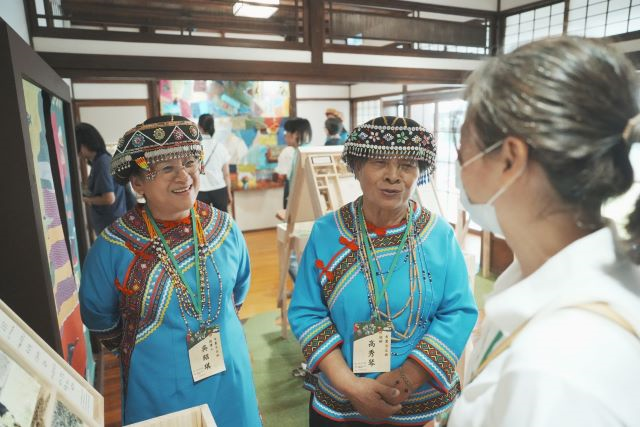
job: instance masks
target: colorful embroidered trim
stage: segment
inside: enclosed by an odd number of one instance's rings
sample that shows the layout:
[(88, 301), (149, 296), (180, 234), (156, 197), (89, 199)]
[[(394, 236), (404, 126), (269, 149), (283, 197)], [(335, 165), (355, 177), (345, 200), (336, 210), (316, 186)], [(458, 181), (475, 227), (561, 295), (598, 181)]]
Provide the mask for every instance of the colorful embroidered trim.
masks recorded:
[(308, 369), (312, 371), (316, 369), (321, 360), (332, 350), (343, 342), (334, 325), (329, 318), (325, 318), (311, 327), (301, 334), (299, 341), (302, 347), (302, 351), (308, 365)]
[[(402, 409), (391, 417), (385, 420), (388, 424), (399, 425), (422, 425), (449, 408), (461, 391), (460, 384), (457, 380), (450, 390), (444, 393), (429, 387), (414, 393), (402, 404)], [(368, 421), (357, 412), (346, 398), (324, 380), (323, 376), (315, 375), (306, 375), (304, 388), (312, 392), (314, 396), (312, 403), (313, 409), (324, 417), (337, 421)]]
[(447, 349), (443, 347), (442, 343), (434, 337), (426, 336), (419, 341), (415, 349), (413, 349), (409, 356), (429, 372), (436, 383), (436, 387), (443, 392), (449, 390), (457, 379), (457, 374), (455, 370), (457, 359), (453, 353)]

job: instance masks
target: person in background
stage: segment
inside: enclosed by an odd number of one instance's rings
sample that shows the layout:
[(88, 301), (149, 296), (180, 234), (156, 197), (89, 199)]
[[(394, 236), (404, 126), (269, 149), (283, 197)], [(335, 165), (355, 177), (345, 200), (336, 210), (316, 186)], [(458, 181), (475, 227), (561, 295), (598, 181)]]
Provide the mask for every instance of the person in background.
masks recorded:
[(341, 131), (344, 130), (342, 123), (342, 121), (334, 117), (330, 117), (325, 120), (325, 130), (327, 137), (324, 146), (340, 145), (344, 144), (344, 140), (340, 136)]
[(278, 162), (275, 171), (279, 179), (284, 179), (283, 205), (284, 210), (287, 207), (289, 192), (294, 175), (298, 156), (298, 147), (306, 145), (310, 143), (312, 136), (312, 132), (310, 123), (306, 118), (289, 118), (284, 125), (285, 132), (284, 137), (287, 146), (283, 149), (278, 157)]
[(288, 314), (293, 333), (299, 339), (310, 374), (305, 379), (305, 388), (312, 391), (309, 413), (310, 427), (380, 425), (423, 425), (448, 408), (461, 390), (456, 365), (475, 324), (478, 312), (468, 281), (466, 265), (452, 228), (447, 222), (411, 199), (420, 175), (433, 173), (436, 160), (436, 147), (432, 133), (411, 119), (385, 116), (374, 119), (356, 128), (344, 146), (343, 159), (360, 184), (363, 195), (356, 200), (316, 220), (301, 260)]
[(199, 129), (203, 137), (202, 142), (204, 155), (203, 160), (204, 175), (201, 177), (200, 188), (197, 198), (202, 202), (211, 204), (214, 207), (225, 212), (228, 212), (228, 206), (232, 201), (232, 191), (229, 172), (229, 162), (230, 156), (223, 144), (214, 140), (213, 136), (215, 132), (214, 119), (211, 114), (203, 114), (199, 116), (198, 124)]
[(344, 118), (343, 114), (339, 111), (333, 108), (329, 108), (325, 110), (325, 115), (327, 119), (332, 118), (338, 119), (340, 121), (342, 129), (339, 133), (340, 139), (341, 140), (340, 144), (344, 144), (350, 134), (344, 126)]
[(639, 91), (635, 67), (617, 50), (598, 39), (559, 37), (529, 43), (505, 55), (489, 59), (468, 77), (465, 97), (468, 103), (458, 151), (459, 191), (472, 220), (486, 230), (504, 235), (516, 261), (496, 280), (494, 293), (487, 298), (478, 340), (467, 366), (471, 382), (465, 386), (448, 420), (448, 427), (601, 426), (640, 426), (638, 406), (640, 399), (640, 263), (640, 199), (636, 203), (624, 232), (600, 214), (603, 203), (629, 190), (635, 178), (629, 155), (632, 144), (640, 141)]
[[(299, 155), (298, 147), (309, 144), (312, 137), (311, 124), (306, 118), (289, 118), (284, 124), (284, 138), (287, 145), (281, 152), (278, 158), (278, 162), (275, 169), (275, 173), (277, 180), (284, 180), (283, 199), (283, 220), (286, 216), (286, 210), (288, 205), (289, 193), (295, 175), (295, 171)], [(296, 253), (292, 250), (289, 260), (289, 267), (288, 271), (293, 281), (295, 281), (298, 269), (298, 263)]]
[(247, 247), (241, 232), (228, 214), (196, 200), (201, 172), (202, 147), (200, 133), (196, 124), (181, 116), (161, 116), (151, 118), (125, 133), (121, 139), (111, 165), (111, 172), (119, 183), (130, 182), (145, 201), (106, 228), (89, 251), (84, 262), (79, 297), (83, 322), (109, 350), (116, 351), (120, 359), (122, 382), (122, 422), (126, 425), (207, 403), (219, 427), (252, 427), (261, 426), (248, 349), (238, 313), (249, 291), (250, 267)]
[(75, 134), (79, 155), (87, 161), (91, 167), (86, 190), (83, 195), (83, 200), (89, 207), (89, 217), (90, 223), (96, 235), (100, 234), (102, 230), (113, 222), (134, 206), (136, 202), (135, 197), (126, 185), (118, 184), (110, 174), (111, 155), (107, 151), (104, 140), (98, 130), (89, 123), (79, 123), (75, 128)]

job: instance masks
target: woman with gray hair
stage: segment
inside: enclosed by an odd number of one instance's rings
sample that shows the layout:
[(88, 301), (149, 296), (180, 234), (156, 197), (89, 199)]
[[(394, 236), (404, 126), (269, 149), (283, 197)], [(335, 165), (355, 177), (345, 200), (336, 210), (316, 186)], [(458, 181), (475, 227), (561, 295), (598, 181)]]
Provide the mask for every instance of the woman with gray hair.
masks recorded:
[(634, 180), (629, 155), (631, 144), (638, 141), (640, 116), (635, 71), (625, 57), (601, 41), (563, 37), (530, 43), (509, 54), (489, 60), (469, 77), (466, 95), (468, 106), (458, 153), (460, 196), (472, 219), (487, 230), (504, 235), (517, 260), (497, 279), (495, 292), (486, 302), (484, 319), (474, 353), (467, 367), (470, 381), (452, 410), (448, 425), (453, 426), (640, 426), (638, 415), (640, 368), (640, 268), (640, 200), (629, 218), (626, 236), (621, 236), (613, 223), (600, 216), (604, 201), (627, 192)]

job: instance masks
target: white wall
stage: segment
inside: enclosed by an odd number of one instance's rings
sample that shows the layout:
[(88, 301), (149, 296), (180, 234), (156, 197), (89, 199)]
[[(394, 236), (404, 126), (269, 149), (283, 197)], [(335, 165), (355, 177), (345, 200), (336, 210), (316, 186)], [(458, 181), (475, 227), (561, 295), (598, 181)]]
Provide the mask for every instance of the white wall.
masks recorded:
[(326, 139), (326, 135), (324, 130), (325, 112), (327, 108), (333, 108), (343, 113), (345, 126), (348, 128), (350, 121), (350, 85), (322, 85), (300, 84), (296, 86), (296, 115), (307, 119), (310, 121), (312, 129), (312, 145), (323, 145)]
[[(283, 188), (276, 188), (274, 189), (258, 190), (238, 191), (234, 192), (234, 214), (235, 220), (241, 231), (246, 231), (273, 228), (280, 222), (275, 216), (278, 211), (282, 209), (283, 197)], [(274, 251), (276, 247), (276, 242), (274, 242)]]
[[(101, 133), (110, 151), (114, 150), (119, 138), (128, 130), (147, 119), (147, 110), (146, 105), (116, 105), (114, 106), (82, 106), (79, 110), (81, 121), (91, 124)], [(148, 86), (144, 83), (80, 83), (72, 82), (73, 100), (102, 100), (133, 99), (148, 100)]]
[(470, 59), (437, 58), (391, 55), (360, 54), (333, 52), (325, 52), (323, 55), (323, 63), (328, 64), (368, 66), (377, 66), (398, 67), (418, 69), (460, 70), (473, 70), (480, 64), (480, 60)]
[(132, 106), (84, 106), (79, 108), (80, 120), (94, 126), (101, 134), (110, 152), (114, 151), (118, 141), (124, 134), (128, 130), (147, 119), (147, 113), (146, 106), (130, 105)]
[(312, 145), (324, 145), (326, 138), (326, 134), (324, 130), (324, 123), (326, 119), (325, 112), (327, 108), (334, 108), (344, 114), (344, 123), (349, 131), (350, 117), (350, 105), (349, 100), (318, 100), (312, 101), (298, 100), (296, 106), (296, 113), (298, 117), (306, 118), (310, 121), (312, 129)]
[(0, 17), (17, 33), (24, 39), (27, 44), (30, 44), (29, 37), (28, 28), (25, 14), (24, 5), (22, 0), (2, 0), (0, 8)]
[(311, 63), (311, 51), (287, 49), (269, 49), (222, 46), (208, 46), (184, 44), (172, 44), (114, 41), (69, 39), (59, 38), (34, 37), (34, 47), (37, 52), (52, 52), (86, 54), (121, 55), (152, 57), (197, 58), (264, 61)]
[(73, 83), (73, 95), (74, 99), (79, 100), (112, 99), (142, 99), (146, 100), (149, 97), (147, 84), (143, 83)]
[(351, 85), (351, 98), (356, 98), (372, 96), (394, 94), (402, 92), (402, 85), (400, 84), (359, 83)]
[[(117, 105), (113, 106), (82, 106), (79, 110), (81, 121), (91, 124), (96, 127), (103, 137), (110, 151), (114, 150), (119, 138), (128, 130), (147, 119), (147, 110), (145, 105)], [(147, 83), (80, 83), (72, 82), (73, 100), (103, 100), (132, 99), (147, 100), (149, 96)]]
[(348, 99), (350, 96), (350, 89), (349, 85), (318, 85), (298, 84), (296, 87), (296, 98), (299, 99), (311, 98), (315, 99), (322, 98), (331, 98), (335, 99), (340, 98)]

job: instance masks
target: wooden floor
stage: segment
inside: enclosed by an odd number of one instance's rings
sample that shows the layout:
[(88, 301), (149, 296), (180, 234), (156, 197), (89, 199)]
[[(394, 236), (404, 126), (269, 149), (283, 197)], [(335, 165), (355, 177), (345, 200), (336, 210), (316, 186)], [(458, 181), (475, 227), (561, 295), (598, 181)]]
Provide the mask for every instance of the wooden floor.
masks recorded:
[[(250, 291), (240, 313), (241, 319), (245, 319), (259, 313), (275, 310), (277, 306), (278, 282), (278, 259), (275, 228), (267, 230), (246, 232), (244, 234), (249, 251), (252, 271)], [(103, 353), (104, 373), (104, 383), (105, 427), (116, 427), (121, 425), (120, 400), (120, 370), (117, 358), (106, 351)]]

